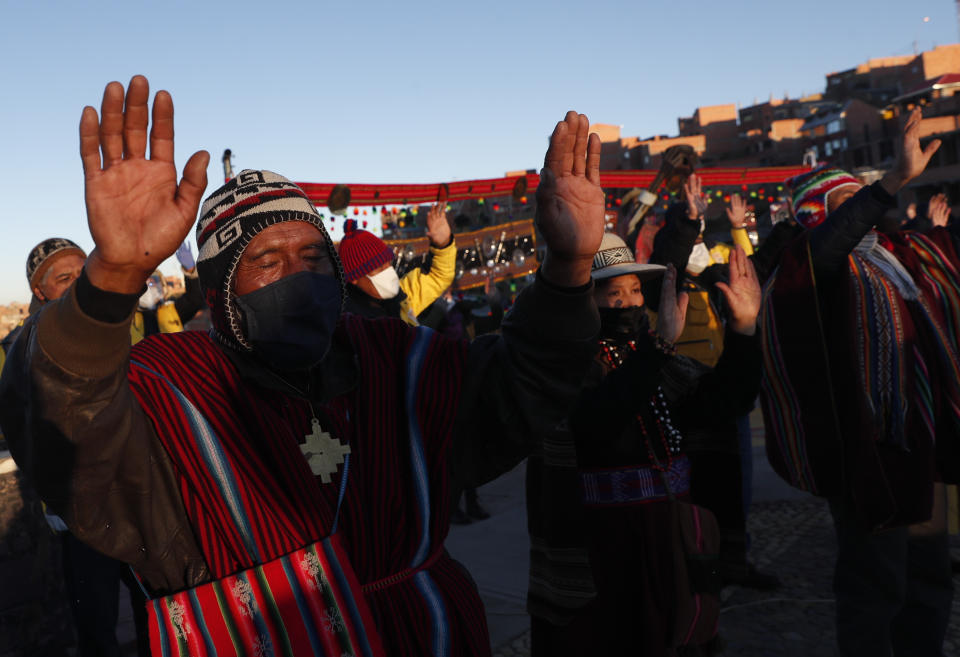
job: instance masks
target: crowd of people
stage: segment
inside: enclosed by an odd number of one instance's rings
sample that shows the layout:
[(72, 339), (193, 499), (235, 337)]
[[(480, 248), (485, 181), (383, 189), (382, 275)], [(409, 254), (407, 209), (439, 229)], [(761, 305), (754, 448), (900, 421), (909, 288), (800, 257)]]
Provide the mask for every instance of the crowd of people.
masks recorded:
[[(136, 75), (127, 86), (107, 84), (100, 111), (85, 107), (79, 124), (87, 216), (95, 247), (88, 255), (68, 238), (47, 238), (29, 253), (30, 317), (3, 341), (0, 426), (20, 469), (45, 502), (50, 527), (63, 537), (64, 569), (83, 655), (119, 655), (115, 632), (119, 581), (133, 593), (140, 655), (490, 655), (486, 616), (472, 576), (443, 549), (450, 525), (488, 518), (475, 489), (526, 461), (526, 497), (531, 553), (528, 595), (532, 655), (697, 656), (723, 650), (719, 591), (730, 583), (768, 591), (779, 587), (777, 575), (758, 570), (748, 558), (752, 449), (749, 415), (760, 398), (771, 465), (788, 483), (829, 500), (839, 545), (834, 582), (841, 655), (940, 655), (953, 599), (945, 486), (960, 483), (960, 232), (942, 194), (891, 227), (897, 192), (921, 174), (940, 143), (919, 146), (919, 109), (906, 120), (895, 167), (871, 186), (840, 170), (822, 166), (787, 182), (792, 213), (755, 246), (746, 235), (747, 202), (735, 195), (727, 210), (731, 247), (703, 238), (706, 203), (694, 173), (655, 231), (639, 225), (631, 235), (605, 233), (605, 199), (599, 177), (600, 143), (584, 115), (570, 112), (553, 128), (537, 190), (536, 228), (547, 249), (534, 280), (514, 296), (490, 280), (481, 296), (456, 289), (456, 238), (442, 206), (427, 213), (428, 264), (398, 277), (391, 247), (350, 220), (336, 245), (301, 188), (272, 171), (244, 170), (203, 200), (208, 153), (191, 155), (178, 182), (173, 156), (173, 106), (169, 93), (156, 93), (149, 123), (147, 79)], [(186, 291), (171, 300), (157, 266), (174, 253), (182, 268)], [(183, 329), (202, 310), (208, 330)], [(195, 225), (196, 256), (186, 238)]]

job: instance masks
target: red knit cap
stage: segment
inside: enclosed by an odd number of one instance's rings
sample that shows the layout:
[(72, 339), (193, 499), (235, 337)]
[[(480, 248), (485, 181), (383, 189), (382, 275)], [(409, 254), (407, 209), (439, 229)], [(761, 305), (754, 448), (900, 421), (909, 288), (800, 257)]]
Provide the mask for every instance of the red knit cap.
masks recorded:
[(373, 234), (365, 230), (358, 230), (356, 220), (350, 219), (344, 223), (344, 236), (341, 240), (338, 248), (347, 281), (354, 283), (364, 276), (384, 265), (392, 262), (394, 255), (392, 251), (383, 241)]

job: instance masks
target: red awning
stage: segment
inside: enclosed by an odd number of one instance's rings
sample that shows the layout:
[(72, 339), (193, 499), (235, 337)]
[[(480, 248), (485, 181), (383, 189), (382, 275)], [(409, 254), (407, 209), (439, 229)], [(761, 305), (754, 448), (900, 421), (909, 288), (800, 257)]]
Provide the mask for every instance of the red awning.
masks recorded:
[[(436, 201), (443, 182), (426, 184), (348, 184), (351, 194), (350, 206), (405, 205), (432, 203)], [(802, 167), (756, 167), (752, 168), (705, 168), (697, 171), (704, 186), (732, 186), (780, 183), (809, 169)], [(520, 177), (495, 178), (444, 183), (449, 191), (448, 200), (452, 201), (507, 196), (511, 194)], [(656, 170), (634, 170), (630, 171), (601, 171), (601, 186), (607, 189), (645, 188), (654, 180)], [(297, 183), (306, 193), (313, 203), (324, 207), (335, 183)], [(532, 196), (539, 181), (538, 174), (526, 174), (527, 186), (526, 194)]]

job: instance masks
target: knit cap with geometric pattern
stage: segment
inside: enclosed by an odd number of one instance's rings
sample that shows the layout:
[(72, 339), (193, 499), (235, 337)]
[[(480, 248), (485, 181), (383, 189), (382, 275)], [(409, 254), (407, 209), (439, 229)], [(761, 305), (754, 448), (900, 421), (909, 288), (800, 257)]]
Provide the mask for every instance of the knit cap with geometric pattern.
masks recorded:
[(338, 248), (346, 279), (349, 283), (355, 283), (371, 272), (393, 261), (394, 256), (393, 252), (380, 238), (366, 230), (357, 229), (357, 221), (349, 218), (344, 225), (344, 236), (341, 240)]
[(787, 180), (786, 184), (792, 193), (792, 206), (795, 219), (803, 227), (809, 229), (821, 223), (826, 217), (826, 200), (829, 193), (841, 187), (851, 185), (862, 187), (861, 181), (845, 171), (836, 168), (822, 167)]
[(299, 187), (284, 177), (269, 171), (244, 170), (208, 196), (201, 208), (196, 230), (196, 239), (198, 248), (197, 269), (199, 283), (211, 312), (211, 321), (216, 335), (223, 343), (249, 351), (253, 349), (243, 334), (233, 288), (237, 266), (246, 247), (256, 235), (271, 225), (288, 221), (301, 221), (315, 225), (322, 234), (338, 280), (341, 286), (341, 311), (345, 293), (343, 273), (335, 248), (314, 205)]
[(69, 254), (74, 254), (86, 259), (86, 253), (76, 244), (67, 238), (50, 238), (36, 245), (29, 253), (26, 264), (26, 275), (31, 289), (37, 285), (48, 268), (55, 261), (54, 255), (58, 257)]

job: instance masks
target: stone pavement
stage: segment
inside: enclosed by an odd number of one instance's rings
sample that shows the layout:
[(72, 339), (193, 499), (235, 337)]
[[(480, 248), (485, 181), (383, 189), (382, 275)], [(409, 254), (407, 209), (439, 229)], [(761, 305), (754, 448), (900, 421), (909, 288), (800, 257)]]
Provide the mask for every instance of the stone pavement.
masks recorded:
[(453, 525), (446, 543), (447, 551), (467, 567), (477, 584), (486, 609), (491, 642), (494, 647), (506, 644), (529, 629), (529, 618), (526, 612), (526, 596), (529, 558), (524, 491), (525, 462), (511, 472), (479, 489), (480, 503), (492, 514), (490, 519), (461, 526)]
[[(788, 488), (768, 467), (762, 446), (755, 446), (754, 503), (748, 526), (752, 537), (751, 558), (760, 569), (777, 573), (784, 585), (775, 592), (759, 592), (732, 586), (723, 590), (720, 632), (726, 643), (724, 657), (828, 657), (836, 654), (831, 579), (836, 547), (830, 514), (824, 501)], [(482, 502), (495, 514), (487, 521), (452, 528), (447, 549), (466, 565), (475, 578), (485, 604), (495, 657), (517, 657), (529, 654), (529, 623), (524, 612), (527, 563), (525, 517), (523, 506), (523, 467), (479, 490)], [(960, 657), (960, 601), (954, 600), (952, 620), (943, 653), (948, 657)], [(953, 537), (953, 556), (960, 558), (960, 539)]]
[[(721, 654), (727, 657), (824, 657), (836, 655), (831, 584), (831, 570), (835, 552), (835, 544), (830, 516), (825, 503), (815, 499), (757, 503), (751, 518), (750, 528), (753, 539), (752, 558), (761, 569), (776, 572), (784, 583), (781, 589), (771, 593), (763, 593), (731, 586), (723, 590), (720, 632), (727, 645)], [(507, 642), (495, 643), (494, 657), (517, 657), (529, 654), (529, 632), (522, 632)], [(946, 657), (960, 657), (960, 603), (955, 599), (944, 651)], [(952, 548), (955, 559), (960, 557), (960, 541), (954, 540)]]

